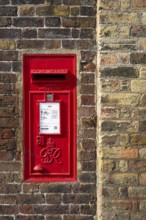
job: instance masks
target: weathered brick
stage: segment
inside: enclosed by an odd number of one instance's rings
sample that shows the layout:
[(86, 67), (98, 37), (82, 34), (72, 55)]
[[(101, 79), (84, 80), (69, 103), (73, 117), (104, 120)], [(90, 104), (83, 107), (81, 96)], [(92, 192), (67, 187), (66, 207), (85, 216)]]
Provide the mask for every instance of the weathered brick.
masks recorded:
[(69, 29), (39, 29), (38, 32), (38, 37), (41, 38), (47, 38), (54, 39), (54, 38), (58, 39), (62, 38), (60, 39), (68, 38), (70, 37), (70, 33), (71, 34)]
[(144, 37), (146, 33), (146, 26), (142, 25), (144, 26), (139, 26), (141, 25), (137, 26), (132, 26), (130, 32), (131, 36), (136, 37)]
[(19, 11), (19, 16), (33, 16), (35, 14), (35, 10), (34, 6), (28, 5), (21, 5), (20, 7), (19, 5), (18, 11), (19, 9), (18, 13)]
[[(105, 65), (112, 64), (112, 65), (117, 64), (117, 54), (115, 53), (110, 53), (112, 54), (107, 53), (103, 53), (100, 55), (100, 59), (101, 65)], [(103, 72), (103, 69), (102, 70)]]
[[(115, 210), (116, 211), (111, 210), (113, 211), (110, 210), (110, 213), (107, 209), (107, 211), (104, 211), (101, 216), (102, 216), (103, 219), (114, 220), (118, 219), (119, 220), (124, 220), (122, 219), (126, 220), (130, 220), (130, 214), (126, 212), (118, 212)], [(135, 215), (135, 212), (134, 213)]]
[(128, 188), (126, 187), (119, 187), (118, 192), (119, 190), (119, 197), (120, 199), (123, 198), (127, 199), (128, 197)]
[(114, 175), (114, 172), (111, 176), (111, 174), (105, 174), (103, 177), (104, 184), (110, 184), (114, 185), (113, 184), (121, 186), (132, 186), (130, 185), (136, 186), (138, 181), (138, 174), (134, 173), (115, 173)]
[(146, 187), (130, 187), (129, 186), (128, 191), (129, 198), (134, 198), (138, 199), (142, 198), (146, 198)]
[(95, 183), (82, 183), (84, 184), (78, 183), (76, 183), (74, 184), (72, 190), (73, 188), (73, 193), (96, 193), (96, 188)]
[(132, 0), (132, 2), (131, 3), (133, 8), (138, 8), (145, 7), (146, 5), (146, 4), (145, 0)]
[(18, 52), (16, 51), (0, 51), (0, 61), (16, 61), (18, 58)]
[(118, 193), (119, 195), (117, 187), (115, 188), (116, 187), (106, 186), (105, 188), (105, 185), (102, 189), (102, 196), (108, 198), (118, 198)]
[(137, 93), (146, 93), (146, 80), (132, 80), (131, 83), (131, 91)]
[(131, 134), (130, 137), (130, 142), (133, 146), (138, 145), (145, 145), (146, 143), (146, 134)]
[(26, 0), (28, 1), (24, 0), (11, 0), (12, 5), (15, 5), (19, 4), (17, 5), (21, 4), (19, 5), (24, 4), (29, 4), (27, 3), (32, 4), (43, 4), (44, 2), (44, 0)]
[(45, 23), (47, 27), (60, 27), (61, 25), (61, 21), (60, 17), (46, 17), (45, 19)]
[(62, 220), (62, 217), (59, 215), (47, 215), (46, 220)]
[(81, 214), (83, 214), (86, 215), (84, 214), (89, 215), (93, 215), (91, 216), (95, 215), (96, 211), (96, 205), (92, 203), (93, 204), (87, 205), (83, 205), (79, 206), (81, 207)]
[(109, 0), (102, 0), (100, 4), (100, 9), (109, 9), (107, 10), (111, 9), (114, 10), (119, 8), (120, 5), (119, 2), (118, 2), (115, 0), (107, 1)]
[(16, 203), (19, 204), (41, 204), (45, 203), (45, 200), (44, 195), (40, 195), (30, 194), (32, 195), (24, 194), (20, 194), (18, 195), (17, 195), (16, 199)]
[(12, 172), (16, 171), (17, 172), (18, 171), (19, 173), (20, 169), (20, 163), (18, 162), (0, 162), (0, 171), (6, 171), (4, 172), (8, 171), (6, 172)]
[(71, 27), (80, 28), (78, 27), (83, 28), (88, 28), (86, 27), (91, 28), (95, 28), (96, 22), (95, 18), (88, 18), (84, 17), (80, 18), (76, 17), (71, 17), (73, 18), (62, 18), (62, 23), (63, 27)]
[(112, 159), (117, 158), (123, 159), (126, 158), (124, 159), (128, 158), (127, 159), (131, 158), (135, 159), (133, 158), (138, 158), (138, 149), (133, 147), (133, 148), (117, 147), (105, 147), (102, 149), (103, 153), (103, 157), (106, 158), (111, 158), (109, 159), (114, 158)]
[(12, 151), (2, 150), (0, 152), (0, 161), (6, 161), (4, 162), (9, 161), (15, 160), (14, 159), (14, 153)]
[(29, 216), (23, 215), (17, 215), (16, 218), (16, 220), (31, 220), (29, 219), (34, 220), (44, 220), (44, 216), (30, 215)]
[(129, 164), (129, 170), (133, 172), (138, 172), (139, 171), (140, 172), (144, 172), (146, 169), (146, 161), (145, 160), (137, 159), (138, 160), (130, 161)]
[(88, 161), (90, 162), (85, 161), (83, 162), (82, 163), (82, 170), (85, 171), (94, 171), (96, 168), (96, 162), (94, 161)]
[(107, 159), (109, 160), (104, 160), (100, 161), (100, 170), (103, 172), (108, 172), (115, 171), (117, 168), (116, 162), (112, 160)]
[(91, 202), (91, 203), (95, 202), (95, 199), (92, 195), (88, 194), (64, 194), (63, 198), (63, 202), (66, 204), (67, 203), (82, 204)]
[(101, 40), (100, 46), (102, 51), (107, 50), (117, 51), (120, 50), (121, 52), (126, 51), (126, 52), (129, 51), (133, 50), (133, 51), (137, 50), (137, 45), (135, 40), (128, 40), (130, 39), (126, 40), (125, 39), (121, 40), (117, 39), (116, 41), (114, 40), (110, 40), (109, 42), (108, 37), (107, 39)]
[(72, 49), (76, 48), (76, 46), (77, 42), (74, 40), (63, 40), (62, 43), (62, 47), (68, 49)]
[(81, 98), (81, 104), (84, 105), (94, 105), (94, 96), (92, 95), (88, 96), (90, 95), (82, 95)]
[(64, 218), (64, 220), (94, 220), (92, 216), (88, 215), (65, 215)]
[(18, 18), (14, 18), (13, 21), (13, 25), (16, 27), (43, 27), (44, 25), (44, 18), (40, 17), (16, 17)]
[(18, 206), (14, 205), (10, 205), (4, 206), (6, 205), (0, 205), (0, 212), (2, 215), (7, 214), (17, 214), (18, 212)]
[(17, 48), (20, 49), (28, 49), (26, 48), (31, 49), (42, 49), (44, 45), (44, 41), (40, 40), (18, 40), (17, 43)]
[(11, 69), (11, 63), (9, 62), (0, 62), (0, 71), (5, 72), (9, 72)]
[(114, 80), (112, 79), (113, 80), (109, 79), (101, 79), (101, 88), (102, 92), (118, 92), (120, 89), (120, 85), (119, 80), (115, 79)]
[(3, 50), (14, 50), (16, 47), (15, 41), (13, 40), (9, 40), (3, 39), (1, 40), (0, 41), (0, 49)]
[(71, 6), (70, 9), (70, 15), (74, 16), (78, 16), (80, 12), (80, 7), (78, 6)]
[(125, 26), (123, 26), (119, 28), (119, 37), (128, 38), (129, 38), (130, 32), (129, 27)]
[[(15, 83), (17, 79), (16, 76), (16, 74), (12, 74), (8, 73), (9, 74), (0, 74), (0, 82), (3, 83)], [(7, 64), (10, 64), (8, 61)], [(3, 65), (3, 62), (2, 63)]]
[[(141, 173), (139, 177), (139, 181), (141, 185), (146, 185), (146, 174), (145, 173)], [(146, 171), (146, 168), (145, 169)]]
[(47, 40), (49, 41), (44, 41), (44, 48), (51, 49), (56, 49), (61, 48), (61, 41), (59, 40)]
[(12, 136), (12, 130), (10, 129), (5, 129), (7, 128), (1, 130), (1, 136), (0, 134), (1, 139), (8, 139), (12, 138), (13, 134)]
[(130, 58), (130, 62), (133, 64), (146, 64), (146, 53), (131, 53)]
[[(121, 172), (125, 172), (128, 171), (128, 162), (125, 160), (120, 160), (119, 164), (119, 168)], [(138, 157), (138, 153), (136, 156)], [(127, 153), (126, 157), (128, 155)], [(130, 154), (130, 156), (131, 156), (131, 155)], [(133, 158), (133, 155), (132, 156)]]
[(128, 77), (133, 78), (138, 77), (138, 70), (136, 68), (130, 67), (117, 67), (113, 68), (105, 68), (101, 69), (101, 77), (126, 77), (130, 78)]
[(47, 194), (46, 197), (46, 202), (49, 204), (60, 204), (61, 202), (61, 194), (56, 194), (52, 193), (54, 194)]
[(95, 140), (85, 139), (84, 139), (82, 143), (82, 148), (85, 150), (93, 150), (97, 147), (96, 146)]
[(63, 4), (68, 5), (84, 5), (95, 6), (96, 4), (96, 0), (90, 0), (90, 2), (87, 0), (67, 0), (69, 1), (63, 0)]
[(22, 32), (22, 38), (30, 38), (28, 39), (33, 38), (37, 38), (37, 33), (36, 29), (23, 29)]
[(139, 150), (140, 159), (141, 158), (142, 158), (146, 159), (146, 148), (143, 148)]
[(88, 61), (92, 62), (96, 57), (96, 53), (97, 52), (88, 50), (86, 51), (81, 51), (81, 60), (85, 62), (90, 62)]
[(0, 216), (0, 220), (14, 220), (13, 216)]
[(88, 38), (93, 39), (94, 37), (94, 33), (93, 29), (81, 29), (80, 33), (80, 37), (81, 39)]
[(13, 39), (18, 38), (18, 40), (21, 36), (21, 30), (19, 29), (0, 29), (0, 38), (15, 38)]
[(17, 16), (17, 7), (11, 6), (1, 6), (0, 11), (0, 16)]
[(3, 194), (19, 194), (21, 191), (21, 185), (19, 184), (14, 183), (16, 184), (9, 183), (11, 184), (4, 183), (6, 184), (2, 185), (1, 184), (0, 193)]
[(60, 6), (56, 5), (52, 6), (45, 7), (47, 6), (43, 6), (39, 5), (41, 6), (37, 6), (36, 10), (36, 14), (40, 16), (51, 16), (49, 15), (58, 16), (65, 17), (69, 16), (69, 7), (64, 5)]
[(12, 22), (12, 19), (9, 17), (0, 17), (0, 27), (7, 27), (11, 26)]
[(61, 192), (67, 193), (71, 192), (71, 186), (70, 185), (62, 184), (53, 184), (54, 183), (47, 185), (48, 184), (43, 184), (40, 186), (40, 190), (43, 194), (43, 192), (48, 193), (63, 193)]
[(79, 38), (80, 32), (80, 30), (75, 28), (72, 28), (72, 38)]
[(5, 5), (9, 4), (9, 0), (0, 0), (0, 5)]
[(61, 205), (63, 204), (59, 205), (60, 206), (53, 204), (55, 205), (40, 205), (42, 206), (38, 205), (34, 205), (34, 213), (39, 214), (68, 214), (69, 212), (69, 205)]
[(8, 204), (8, 205), (12, 204), (16, 204), (16, 199), (15, 195), (0, 195), (0, 203), (3, 204)]
[[(96, 70), (96, 65), (92, 62), (88, 62), (90, 61), (83, 63), (81, 63), (81, 70), (84, 71), (91, 72), (95, 72)], [(81, 42), (83, 41), (78, 41), (78, 46), (79, 44), (80, 48), (84, 49), (88, 49), (91, 47), (89, 46), (93, 47), (94, 41), (90, 42), (89, 41), (85, 41)], [(87, 42), (87, 46), (86, 44)]]
[(124, 93), (120, 93), (116, 94), (111, 94), (107, 95), (107, 94), (102, 95), (102, 100), (101, 98), (102, 103), (107, 105), (114, 106), (136, 106), (138, 105), (140, 96), (137, 94), (132, 94), (128, 93), (122, 94)]
[(146, 132), (146, 121), (142, 121), (144, 122), (140, 122), (140, 131), (144, 132), (145, 130)]
[(36, 184), (32, 183), (29, 183), (31, 184), (25, 183), (27, 184), (23, 184), (23, 193), (35, 193), (39, 192), (39, 184), (34, 183)]
[(95, 89), (93, 85), (83, 85), (80, 91), (82, 95), (83, 94), (94, 94), (95, 93)]
[(134, 212), (138, 211), (138, 204), (137, 200), (110, 200), (109, 202), (109, 199), (106, 203), (105, 201), (103, 205), (106, 210), (108, 206), (109, 208), (113, 209), (116, 209), (118, 211), (124, 211), (128, 210), (132, 212)]
[(91, 16), (95, 16), (96, 12), (96, 8), (92, 7), (87, 6), (89, 7), (83, 6), (80, 8), (80, 14), (83, 16), (89, 16), (87, 17)]
[(108, 108), (104, 107), (106, 108), (102, 108), (101, 111), (101, 116), (102, 120), (104, 118), (110, 118), (108, 119), (114, 118), (118, 118), (119, 114), (119, 110), (116, 108), (106, 107)]
[[(29, 215), (27, 214), (32, 214), (36, 215), (36, 213), (34, 211), (34, 205), (30, 204), (29, 205), (23, 204), (25, 205), (19, 205), (19, 212), (22, 216), (22, 214)], [(37, 216), (38, 216), (38, 215), (37, 214)]]
[(86, 171), (84, 174), (83, 172), (80, 176), (80, 181), (84, 183), (90, 183), (95, 182), (96, 179), (96, 175), (92, 173), (87, 172), (89, 173), (87, 173)]
[(118, 27), (116, 25), (112, 26), (114, 25), (106, 26), (108, 25), (101, 25), (100, 32), (100, 37), (117, 37), (118, 35)]
[(79, 214), (80, 212), (80, 206), (77, 204), (71, 204), (70, 207), (70, 213), (73, 214)]
[(105, 23), (108, 24), (117, 24), (115, 23), (126, 24), (137, 23), (138, 19), (137, 17), (137, 13), (131, 12), (133, 13), (123, 13), (125, 12), (120, 13), (110, 12), (111, 13), (107, 12), (102, 12), (100, 15), (100, 23), (105, 24)]

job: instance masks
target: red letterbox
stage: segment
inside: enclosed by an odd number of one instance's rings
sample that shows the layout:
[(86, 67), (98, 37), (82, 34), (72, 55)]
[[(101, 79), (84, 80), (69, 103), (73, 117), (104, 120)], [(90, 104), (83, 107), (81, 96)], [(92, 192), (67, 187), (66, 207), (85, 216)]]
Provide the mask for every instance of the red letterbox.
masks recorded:
[(23, 58), (23, 73), (24, 91), (24, 133), (24, 180), (30, 182), (39, 182), (62, 181), (74, 181), (76, 178), (76, 55), (72, 54), (65, 55), (65, 54), (60, 55), (56, 54), (25, 54)]

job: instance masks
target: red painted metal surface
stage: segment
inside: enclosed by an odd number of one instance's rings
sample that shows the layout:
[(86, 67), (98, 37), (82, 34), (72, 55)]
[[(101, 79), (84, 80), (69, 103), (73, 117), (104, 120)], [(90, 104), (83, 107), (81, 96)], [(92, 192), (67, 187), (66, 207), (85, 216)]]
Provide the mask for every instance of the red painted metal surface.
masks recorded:
[(23, 98), (24, 102), (23, 111), (24, 119), (23, 123), (24, 127), (24, 180), (28, 182), (33, 182), (74, 181), (76, 178), (76, 106), (76, 55), (72, 54), (45, 54), (41, 55), (35, 54), (25, 54), (23, 57), (23, 90), (24, 96)]

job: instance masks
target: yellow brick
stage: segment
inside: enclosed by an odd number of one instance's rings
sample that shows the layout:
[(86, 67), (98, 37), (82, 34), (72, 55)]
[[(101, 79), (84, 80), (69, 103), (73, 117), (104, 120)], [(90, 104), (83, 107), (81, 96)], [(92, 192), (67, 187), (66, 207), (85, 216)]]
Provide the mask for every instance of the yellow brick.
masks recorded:
[(131, 83), (131, 91), (133, 92), (135, 92), (138, 93), (136, 92), (141, 93), (146, 93), (146, 80), (132, 80)]
[(103, 158), (117, 159), (119, 158), (123, 159), (121, 158), (125, 159), (124, 158), (126, 159), (131, 158), (135, 159), (133, 158), (138, 158), (138, 149), (133, 147), (132, 148), (128, 147), (129, 148), (121, 147), (104, 147), (103, 150)]
[(141, 17), (141, 21), (143, 25), (146, 25), (146, 13), (142, 13)]
[(3, 50), (12, 50), (16, 48), (16, 45), (14, 40), (9, 40), (3, 39), (1, 40), (0, 41), (0, 49)]
[(53, 12), (54, 16), (63, 16), (61, 17), (65, 16), (63, 17), (69, 16), (69, 7), (67, 6), (54, 6), (53, 8)]
[(125, 94), (121, 93), (116, 93), (118, 94), (108, 94), (108, 95), (106, 94), (102, 95), (102, 103), (107, 104), (105, 105), (116, 106), (136, 106), (139, 102), (139, 98), (141, 97), (137, 94), (123, 93)]
[(140, 77), (142, 78), (146, 78), (146, 67), (142, 67), (140, 70)]
[(103, 37), (117, 37), (118, 35), (118, 27), (116, 26), (101, 26), (100, 31), (100, 36)]
[(126, 160), (121, 160), (119, 163), (119, 167), (121, 172), (126, 172), (128, 169), (128, 164)]
[(130, 6), (130, 0), (121, 0), (121, 9), (124, 10), (128, 9)]
[(123, 26), (119, 28), (119, 36), (122, 37), (129, 37), (129, 31), (130, 31), (129, 27), (125, 26)]
[(111, 177), (113, 184), (121, 185), (125, 185), (125, 186), (129, 185), (133, 184), (131, 185), (136, 185), (138, 180), (138, 174), (132, 173), (116, 173), (118, 174), (113, 174), (113, 176)]
[(111, 13), (110, 15), (106, 17), (105, 22), (117, 23), (121, 23), (121, 24), (125, 23), (127, 24), (132, 23), (136, 23), (137, 21), (137, 13)]

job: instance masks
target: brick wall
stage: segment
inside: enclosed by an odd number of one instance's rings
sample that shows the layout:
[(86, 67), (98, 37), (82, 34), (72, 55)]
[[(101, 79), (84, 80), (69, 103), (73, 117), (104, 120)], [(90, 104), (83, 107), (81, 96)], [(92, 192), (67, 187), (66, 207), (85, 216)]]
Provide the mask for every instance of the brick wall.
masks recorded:
[[(0, 0), (0, 180), (1, 184), (0, 189), (0, 220), (75, 220), (93, 220), (96, 213), (96, 123), (95, 100), (95, 83), (96, 61), (96, 36), (95, 32), (96, 28), (96, 1), (94, 0), (33, 0)], [(34, 53), (36, 50), (41, 53), (44, 51), (57, 52), (65, 52), (66, 49), (72, 51), (73, 48), (80, 55), (78, 76), (78, 119), (79, 117), (78, 126), (78, 177), (76, 182), (72, 183), (23, 183), (23, 169), (22, 126), (22, 80), (22, 68), (21, 55), (26, 51)]]
[(98, 213), (99, 219), (110, 220), (142, 220), (146, 219), (145, 209), (146, 207), (146, 158), (146, 65), (146, 0), (110, 0), (101, 0), (99, 7), (100, 14), (99, 19), (100, 26), (98, 40), (100, 51), (99, 60), (100, 58), (99, 87), (98, 100), (100, 100), (100, 108), (98, 105), (99, 119), (99, 134), (98, 132), (99, 146), (98, 154), (99, 160), (98, 170), (99, 176), (99, 184), (98, 193), (99, 197), (98, 208)]

